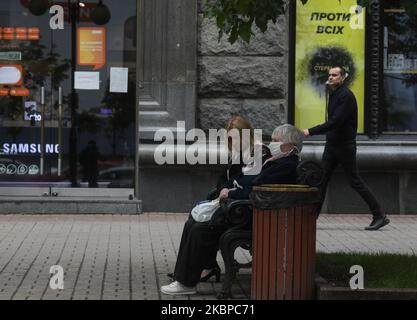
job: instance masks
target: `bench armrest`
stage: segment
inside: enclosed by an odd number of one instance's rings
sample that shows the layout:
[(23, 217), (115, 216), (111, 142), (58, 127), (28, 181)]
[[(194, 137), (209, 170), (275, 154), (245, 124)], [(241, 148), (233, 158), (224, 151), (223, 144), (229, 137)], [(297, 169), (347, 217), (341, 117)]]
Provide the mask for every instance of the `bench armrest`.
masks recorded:
[(252, 202), (249, 200), (234, 200), (228, 199), (225, 201), (221, 201), (220, 203), (224, 213), (225, 213), (227, 222), (232, 226), (236, 226), (243, 227), (250, 225), (252, 221)]

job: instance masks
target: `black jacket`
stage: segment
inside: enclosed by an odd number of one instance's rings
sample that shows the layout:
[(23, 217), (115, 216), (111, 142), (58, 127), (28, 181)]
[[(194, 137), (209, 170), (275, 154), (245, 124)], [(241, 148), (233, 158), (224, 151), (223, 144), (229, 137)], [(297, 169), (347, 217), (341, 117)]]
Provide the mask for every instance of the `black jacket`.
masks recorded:
[(226, 169), (227, 170), (222, 171), (222, 172), (218, 179), (216, 186), (217, 191), (219, 191), (224, 188), (228, 187), (228, 182), (229, 180), (237, 178), (242, 172), (243, 163), (236, 164), (232, 164), (229, 160), (229, 163)]
[(330, 94), (328, 106), (328, 120), (322, 124), (309, 129), (310, 135), (314, 135), (326, 133), (327, 131), (326, 140), (332, 142), (344, 142), (353, 141), (356, 139), (357, 125), (357, 103), (354, 94), (344, 84)]
[[(242, 168), (244, 165), (242, 158), (242, 156), (240, 156), (240, 163), (238, 164), (232, 164), (229, 159), (229, 163), (227, 168), (228, 169), (224, 171), (218, 180), (217, 186), (216, 188), (219, 192), (224, 188), (230, 188), (230, 181), (232, 181), (239, 178), (242, 174)], [(272, 156), (269, 147), (263, 144), (262, 145), (262, 163), (263, 163)]]
[[(267, 162), (262, 168), (261, 172), (257, 175), (246, 175), (242, 174), (235, 180), (243, 189), (238, 188), (235, 190), (229, 192), (228, 198), (233, 199), (248, 199), (254, 185), (271, 184), (296, 184), (297, 176), (296, 170), (299, 163), (299, 157), (296, 155), (291, 155), (286, 157), (278, 159), (274, 161)], [(233, 188), (233, 181), (229, 180), (227, 188)]]

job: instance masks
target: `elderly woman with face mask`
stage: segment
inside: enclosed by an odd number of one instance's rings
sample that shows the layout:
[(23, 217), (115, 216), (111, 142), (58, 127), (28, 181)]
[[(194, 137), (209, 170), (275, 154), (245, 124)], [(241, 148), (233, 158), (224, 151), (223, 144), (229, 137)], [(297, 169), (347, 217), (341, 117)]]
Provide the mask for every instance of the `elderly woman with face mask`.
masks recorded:
[[(220, 198), (224, 201), (242, 199), (248, 199), (253, 185), (266, 184), (296, 184), (296, 169), (299, 162), (299, 158), (298, 154), (302, 147), (303, 133), (292, 125), (287, 124), (277, 127), (272, 134), (272, 141), (267, 149), (265, 146), (257, 149), (262, 151), (262, 164), (259, 175), (248, 174), (249, 170), (245, 170), (235, 178), (230, 179), (220, 193)], [(209, 222), (197, 222), (190, 218), (185, 224), (173, 277), (175, 281), (170, 284), (161, 287), (161, 292), (165, 294), (174, 295), (188, 295), (196, 293), (196, 285), (201, 279), (201, 273), (208, 263), (214, 260), (218, 247), (218, 242), (223, 232), (227, 230), (228, 225), (216, 225), (215, 228), (210, 227)]]
[(295, 127), (289, 124), (285, 124), (276, 128), (273, 132), (271, 138), (272, 140), (269, 147), (272, 156), (264, 162), (261, 173), (252, 180), (252, 185), (269, 184), (296, 184), (297, 178), (296, 169), (299, 163), (299, 154), (302, 150), (304, 135), (302, 131)]
[[(296, 184), (297, 178), (296, 169), (299, 163), (299, 152), (301, 152), (304, 135), (302, 131), (295, 127), (289, 124), (285, 124), (276, 128), (273, 132), (271, 138), (271, 142), (268, 147), (270, 154), (262, 156), (263, 160), (261, 171), (258, 175), (245, 174), (245, 168), (243, 168), (243, 173), (233, 181), (230, 181), (227, 187), (221, 190), (220, 194), (220, 198), (243, 199), (248, 199), (253, 185), (270, 184)], [(265, 148), (262, 148), (263, 152), (265, 152)]]

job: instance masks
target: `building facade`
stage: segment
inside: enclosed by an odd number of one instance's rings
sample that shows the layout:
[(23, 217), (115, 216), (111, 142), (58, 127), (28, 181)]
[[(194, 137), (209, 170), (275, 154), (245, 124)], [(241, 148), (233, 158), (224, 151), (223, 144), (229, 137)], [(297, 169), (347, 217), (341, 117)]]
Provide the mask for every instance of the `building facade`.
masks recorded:
[[(205, 130), (223, 128), (229, 116), (241, 114), (249, 118), (254, 127), (262, 129), (266, 140), (276, 125), (288, 122), (301, 126), (297, 121), (296, 57), (297, 47), (297, 9), (295, 5), (263, 34), (256, 30), (250, 45), (239, 41), (231, 46), (224, 37), (219, 41), (215, 21), (203, 17), (203, 3), (189, 0), (127, 0), (121, 5), (115, 2), (0, 0), (0, 210), (4, 213), (34, 213), (38, 212), (93, 213), (187, 212), (213, 188), (224, 165), (157, 164), (153, 156), (163, 141), (154, 138), (159, 129), (170, 130), (173, 136), (172, 142), (165, 141), (168, 153), (175, 154), (177, 150), (190, 148), (192, 140), (184, 144), (182, 136), (194, 127)], [(417, 134), (416, 41), (414, 32), (410, 32), (413, 22), (393, 1), (379, 1), (367, 15), (364, 27), (363, 102), (363, 130), (358, 137), (358, 164), (363, 177), (373, 190), (387, 212), (405, 214), (417, 213)], [(341, 171), (336, 173), (330, 185), (323, 211), (334, 213), (367, 213), (368, 209), (359, 197), (350, 189)], [(320, 160), (324, 145), (324, 137), (315, 137), (305, 141), (302, 158)]]

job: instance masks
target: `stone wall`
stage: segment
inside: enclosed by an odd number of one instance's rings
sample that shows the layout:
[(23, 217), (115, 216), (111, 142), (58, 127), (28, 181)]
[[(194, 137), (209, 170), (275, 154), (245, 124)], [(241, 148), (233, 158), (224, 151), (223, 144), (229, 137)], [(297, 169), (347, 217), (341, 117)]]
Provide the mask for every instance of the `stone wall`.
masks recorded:
[(277, 125), (287, 122), (287, 66), (288, 62), (287, 51), (287, 26), (286, 17), (281, 16), (275, 25), (270, 25), (265, 35), (258, 30), (254, 30), (255, 35), (249, 45), (239, 39), (233, 46), (228, 42), (225, 36), (218, 42), (218, 30), (214, 19), (204, 18), (200, 8), (199, 17), (198, 46), (198, 89), (197, 126), (203, 129), (224, 127), (227, 119), (234, 115), (243, 115), (249, 118), (255, 128), (263, 129), (268, 136)]

